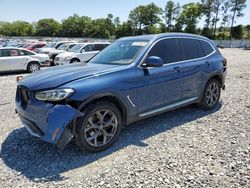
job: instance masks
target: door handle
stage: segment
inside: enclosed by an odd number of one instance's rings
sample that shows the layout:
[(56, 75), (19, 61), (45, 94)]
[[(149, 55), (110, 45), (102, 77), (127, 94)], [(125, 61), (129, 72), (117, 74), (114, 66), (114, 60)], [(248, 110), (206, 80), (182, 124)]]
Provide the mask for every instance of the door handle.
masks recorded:
[(173, 70), (175, 72), (180, 72), (181, 70), (181, 68), (179, 67), (174, 67)]

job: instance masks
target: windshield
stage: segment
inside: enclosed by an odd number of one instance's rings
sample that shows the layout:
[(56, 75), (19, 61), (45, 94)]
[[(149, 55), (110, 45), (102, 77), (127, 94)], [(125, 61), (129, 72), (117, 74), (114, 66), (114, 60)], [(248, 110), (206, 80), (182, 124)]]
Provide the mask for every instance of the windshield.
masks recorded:
[(80, 52), (80, 49), (85, 45), (83, 44), (76, 44), (76, 45), (72, 47), (72, 48), (67, 51), (71, 52)]
[(127, 40), (125, 41), (117, 41), (113, 43), (102, 51), (91, 60), (90, 63), (107, 64), (120, 64), (122, 65), (127, 64), (131, 64), (143, 48), (147, 45), (148, 41), (143, 40), (137, 41), (139, 40)]
[(53, 43), (49, 43), (44, 46), (44, 48), (54, 48), (55, 47), (57, 43), (55, 42), (51, 42)]
[(61, 50), (65, 50), (68, 44), (64, 43), (62, 44), (56, 49)]

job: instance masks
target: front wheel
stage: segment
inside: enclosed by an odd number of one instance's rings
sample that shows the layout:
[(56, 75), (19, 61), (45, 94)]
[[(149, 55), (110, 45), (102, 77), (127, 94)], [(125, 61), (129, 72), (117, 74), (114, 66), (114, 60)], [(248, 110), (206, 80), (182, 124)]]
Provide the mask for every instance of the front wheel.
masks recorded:
[(84, 117), (78, 119), (76, 127), (76, 141), (79, 147), (83, 150), (85, 149), (92, 152), (96, 152), (104, 150), (111, 146), (118, 139), (121, 132), (122, 126), (122, 119), (121, 114), (119, 110), (113, 103), (106, 101), (100, 101), (86, 106), (83, 111)]
[(210, 79), (206, 85), (205, 89), (203, 93), (201, 101), (198, 105), (203, 109), (206, 110), (210, 110), (214, 109), (218, 102), (219, 102), (221, 90), (220, 83), (215, 79)]

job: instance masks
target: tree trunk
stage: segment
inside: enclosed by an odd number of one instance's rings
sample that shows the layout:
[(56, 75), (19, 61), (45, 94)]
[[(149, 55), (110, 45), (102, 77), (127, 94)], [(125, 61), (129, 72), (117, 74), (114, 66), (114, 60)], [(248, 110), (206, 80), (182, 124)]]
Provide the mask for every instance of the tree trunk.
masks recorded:
[(233, 14), (231, 25), (230, 32), (230, 48), (232, 44), (232, 32), (235, 18), (236, 10), (235, 10)]
[(213, 39), (215, 39), (216, 32), (218, 19), (219, 7), (217, 7), (215, 21), (213, 35)]

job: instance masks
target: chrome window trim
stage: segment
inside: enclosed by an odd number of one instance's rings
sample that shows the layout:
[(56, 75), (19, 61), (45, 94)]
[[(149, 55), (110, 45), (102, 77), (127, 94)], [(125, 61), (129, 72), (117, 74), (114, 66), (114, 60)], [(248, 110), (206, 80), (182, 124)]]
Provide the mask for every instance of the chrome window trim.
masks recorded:
[[(188, 60), (180, 61), (168, 63), (163, 65), (162, 67), (164, 67), (168, 65), (180, 64), (181, 63), (193, 61), (205, 59), (214, 54), (215, 52), (216, 54), (216, 49), (214, 47), (211, 43), (211, 42), (205, 39), (192, 37), (184, 36), (182, 37), (166, 37), (156, 40), (150, 47), (145, 54), (143, 58), (140, 62), (138, 66), (138, 68), (140, 68), (144, 69), (145, 67), (142, 66), (143, 63), (147, 57), (149, 52), (155, 45), (157, 43), (163, 40), (168, 39), (182, 39), (182, 38), (186, 39), (190, 39), (203, 41), (207, 42), (212, 48), (213, 50), (214, 51), (209, 54), (203, 57), (199, 58), (192, 59)], [(158, 68), (156, 67), (149, 67), (152, 68)]]

